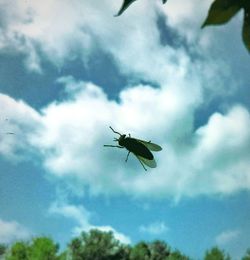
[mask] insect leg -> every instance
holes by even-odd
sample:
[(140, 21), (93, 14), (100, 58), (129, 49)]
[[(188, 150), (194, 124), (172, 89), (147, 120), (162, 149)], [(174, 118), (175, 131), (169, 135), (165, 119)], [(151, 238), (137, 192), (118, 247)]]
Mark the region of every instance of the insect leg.
[(124, 148), (123, 146), (113, 145), (104, 145), (104, 147), (111, 147)]
[(137, 156), (137, 158), (141, 164), (145, 171), (147, 171), (147, 170), (139, 158)]
[(129, 150), (125, 161), (126, 162), (127, 162), (130, 152)]

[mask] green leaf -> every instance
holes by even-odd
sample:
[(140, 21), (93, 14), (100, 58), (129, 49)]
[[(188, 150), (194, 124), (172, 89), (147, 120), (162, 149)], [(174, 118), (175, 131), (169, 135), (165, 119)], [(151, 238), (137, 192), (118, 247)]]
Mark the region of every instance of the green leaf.
[(162, 1), (164, 5), (167, 1), (168, 0), (162, 0)]
[(208, 25), (216, 25), (223, 24), (229, 21), (242, 7), (242, 0), (215, 0), (212, 4), (209, 11), (208, 15), (205, 21), (202, 26), (202, 28)]
[(245, 7), (244, 10), (244, 20), (243, 24), (242, 35), (243, 41), (245, 45), (249, 52), (250, 52), (250, 5), (249, 7)]
[(124, 0), (122, 5), (120, 9), (116, 15), (114, 16), (120, 16), (132, 3), (136, 1), (137, 0)]

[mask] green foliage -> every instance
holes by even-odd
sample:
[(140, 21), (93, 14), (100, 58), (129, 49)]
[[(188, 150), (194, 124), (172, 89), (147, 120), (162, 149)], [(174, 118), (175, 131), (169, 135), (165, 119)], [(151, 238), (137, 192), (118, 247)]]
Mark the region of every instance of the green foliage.
[(147, 243), (142, 241), (142, 242), (137, 243), (132, 249), (130, 255), (129, 259), (134, 260), (149, 260), (150, 258), (150, 251), (149, 247)]
[(182, 260), (189, 260), (189, 258), (182, 254), (178, 251), (174, 251), (172, 252), (170, 247), (163, 241), (159, 240), (152, 241), (154, 242), (148, 243), (142, 241), (136, 244), (131, 250), (130, 256), (129, 259), (132, 260)]
[[(202, 26), (203, 29), (205, 26), (214, 25), (220, 25), (226, 23), (242, 9), (244, 10), (244, 18), (242, 30), (242, 39), (245, 46), (250, 53), (250, 1), (248, 0), (215, 0), (212, 4), (209, 10), (207, 17)], [(136, 1), (137, 0), (123, 0), (123, 3), (119, 11), (116, 16), (118, 16), (122, 14), (132, 3)], [(168, 1), (166, 0), (162, 0), (162, 3), (164, 4)]]
[(206, 252), (204, 259), (205, 260), (229, 260), (231, 259), (228, 254), (227, 256), (222, 250), (221, 250), (217, 247), (213, 247), (213, 248)]
[(16, 242), (14, 245), (13, 244), (9, 253), (6, 257), (6, 260), (26, 260), (30, 259), (28, 257), (29, 247), (27, 243), (22, 241), (18, 241), (20, 242)]
[(76, 260), (80, 260), (82, 255), (83, 255), (82, 248), (82, 243), (80, 238), (76, 238), (72, 240), (69, 246), (72, 258)]
[(248, 249), (245, 256), (243, 256), (242, 260), (250, 260), (250, 249)]
[(243, 9), (244, 11), (244, 18), (242, 32), (242, 38), (245, 45), (249, 52), (250, 50), (250, 1), (248, 0), (215, 0), (211, 6), (206, 19), (202, 26), (202, 28), (208, 25), (218, 25), (223, 24), (229, 21), (239, 10)]
[(243, 41), (245, 45), (249, 52), (250, 50), (250, 0), (246, 5), (245, 3), (244, 10), (244, 20), (243, 24), (242, 35)]
[(214, 1), (209, 10), (208, 15), (205, 21), (202, 26), (203, 27), (205, 27), (207, 25), (216, 25), (223, 24), (229, 21), (241, 8), (241, 0), (218, 0)]
[(6, 257), (6, 260), (57, 260), (61, 258), (58, 258), (57, 253), (59, 248), (58, 244), (55, 244), (52, 239), (45, 237), (38, 237), (33, 239), (30, 243), (21, 241), (19, 241), (13, 244), (11, 248)]
[(102, 260), (123, 259), (127, 259), (123, 256), (128, 254), (129, 249), (121, 246), (119, 241), (115, 239), (112, 232), (104, 232), (97, 230), (92, 230), (88, 233), (84, 231), (79, 238), (74, 238), (69, 246), (71, 253), (72, 259), (76, 260), (80, 259), (91, 260)]
[[(10, 246), (0, 244), (0, 259), (11, 260), (190, 260), (190, 258), (177, 250), (172, 250), (168, 244), (161, 240), (157, 240), (150, 242), (141, 241), (133, 246), (123, 244), (114, 238), (113, 232), (104, 232), (95, 229), (88, 232), (83, 232), (79, 237), (73, 238), (64, 252), (58, 253), (59, 247), (53, 240), (47, 237), (40, 237), (34, 238), (27, 242), (21, 241), (16, 242)], [(231, 260), (230, 256), (217, 247), (214, 247), (205, 252), (204, 260)], [(250, 260), (250, 249), (248, 249), (242, 259), (243, 260)]]
[(4, 255), (7, 249), (7, 246), (4, 244), (0, 244), (0, 256)]
[(189, 260), (190, 258), (181, 253), (181, 252), (177, 250), (171, 253), (171, 255), (166, 259), (169, 260)]
[[(123, 0), (123, 3), (119, 11), (118, 11), (117, 15), (114, 16), (118, 16), (122, 14), (132, 3), (136, 1), (137, 0)], [(162, 2), (164, 5), (167, 1), (168, 0), (162, 0)]]
[(149, 244), (150, 253), (151, 255), (150, 259), (153, 260), (160, 260), (169, 259), (168, 257), (170, 256), (171, 252), (171, 250), (169, 246), (163, 241), (159, 240), (156, 240)]
[(42, 260), (46, 259), (51, 260), (57, 259), (57, 253), (59, 248), (58, 244), (55, 244), (52, 239), (51, 239), (47, 237), (39, 237), (34, 239), (33, 239), (32, 243), (29, 248), (29, 258), (31, 259)]
[(122, 5), (116, 16), (118, 16), (122, 14), (132, 3), (136, 1), (137, 0), (124, 0)]
[(59, 260), (68, 260), (69, 259), (68, 256), (68, 252), (66, 251), (62, 252), (57, 258)]

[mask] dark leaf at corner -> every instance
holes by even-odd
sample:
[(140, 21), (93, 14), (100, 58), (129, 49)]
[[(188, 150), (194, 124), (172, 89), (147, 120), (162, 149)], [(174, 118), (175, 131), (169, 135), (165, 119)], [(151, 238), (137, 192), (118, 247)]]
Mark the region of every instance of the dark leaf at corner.
[(208, 15), (205, 21), (202, 26), (202, 28), (208, 25), (216, 25), (223, 24), (229, 21), (242, 7), (242, 1), (238, 0), (215, 0), (212, 4), (209, 10)]
[(250, 3), (248, 7), (247, 5), (244, 9), (244, 20), (243, 24), (242, 35), (243, 41), (245, 45), (249, 52), (250, 52)]
[(122, 5), (119, 11), (115, 16), (120, 16), (132, 3), (136, 1), (137, 0), (124, 0)]

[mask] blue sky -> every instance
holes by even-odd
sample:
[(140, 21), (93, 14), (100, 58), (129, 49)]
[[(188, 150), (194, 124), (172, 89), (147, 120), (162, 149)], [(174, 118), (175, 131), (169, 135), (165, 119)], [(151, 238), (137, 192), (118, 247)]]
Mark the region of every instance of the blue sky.
[[(169, 1), (164, 7), (161, 2), (147, 0), (135, 2), (121, 17), (113, 17), (121, 5), (120, 1), (45, 0), (39, 3), (18, 0), (0, 2), (0, 128), (0, 242), (7, 243), (37, 235), (50, 235), (64, 247), (73, 236), (93, 228), (112, 230), (117, 238), (126, 243), (135, 243), (141, 240), (163, 239), (173, 247), (179, 249), (195, 259), (201, 259), (205, 251), (216, 244), (231, 254), (234, 259), (239, 259), (250, 245), (250, 221), (248, 216), (250, 208), (250, 131), (250, 97), (249, 87), (250, 77), (250, 57), (241, 40), (242, 12), (224, 26), (200, 29), (212, 1), (185, 0)], [(133, 155), (125, 165), (126, 151), (104, 148), (103, 144), (111, 144), (114, 136), (109, 128), (110, 124), (117, 131), (160, 144), (164, 149), (155, 155), (158, 166), (145, 172)], [(16, 135), (4, 135), (12, 131)]]

